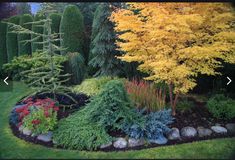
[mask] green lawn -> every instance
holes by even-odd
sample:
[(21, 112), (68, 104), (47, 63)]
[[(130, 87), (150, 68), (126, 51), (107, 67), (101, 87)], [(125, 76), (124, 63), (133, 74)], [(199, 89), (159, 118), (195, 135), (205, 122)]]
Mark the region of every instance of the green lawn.
[(58, 149), (50, 149), (43, 146), (31, 144), (17, 138), (13, 136), (9, 127), (8, 122), (8, 116), (11, 109), (16, 102), (21, 98), (31, 92), (24, 84), (18, 82), (14, 82), (14, 90), (11, 92), (6, 92), (0, 93), (0, 158), (29, 158), (27, 159), (36, 158), (99, 158), (150, 158), (193, 158), (210, 159), (208, 158), (219, 159), (230, 158), (235, 150), (235, 138), (226, 138), (224, 139), (210, 140), (178, 145), (148, 149), (144, 149), (139, 151), (115, 152), (111, 152), (107, 153), (103, 152), (97, 152), (75, 151), (66, 150)]

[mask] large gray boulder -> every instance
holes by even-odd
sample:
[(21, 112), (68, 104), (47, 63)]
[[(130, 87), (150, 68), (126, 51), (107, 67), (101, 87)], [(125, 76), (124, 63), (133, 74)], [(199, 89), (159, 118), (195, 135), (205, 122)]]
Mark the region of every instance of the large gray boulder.
[(181, 129), (181, 136), (185, 137), (186, 138), (191, 138), (196, 136), (197, 134), (197, 130), (195, 128), (188, 126), (189, 127), (185, 127)]
[(139, 139), (129, 138), (128, 141), (128, 146), (131, 147), (135, 147), (139, 146), (144, 145), (145, 142), (144, 139)]
[(235, 133), (235, 123), (229, 123), (224, 126), (227, 128), (227, 129), (229, 133)]
[(223, 134), (227, 133), (227, 129), (221, 126), (212, 126), (211, 128), (214, 132), (219, 134)]
[(126, 148), (128, 143), (127, 142), (125, 138), (119, 137), (121, 138), (117, 138), (115, 142), (113, 144), (114, 147), (120, 149)]
[(178, 128), (172, 128), (170, 132), (168, 134), (168, 139), (171, 140), (175, 140), (180, 139), (180, 133)]
[(212, 132), (210, 129), (202, 127), (198, 127), (197, 130), (199, 137), (202, 137), (209, 136), (213, 133)]
[(52, 141), (52, 138), (53, 132), (50, 131), (46, 134), (41, 134), (37, 136), (37, 139), (43, 141), (44, 142), (48, 142)]

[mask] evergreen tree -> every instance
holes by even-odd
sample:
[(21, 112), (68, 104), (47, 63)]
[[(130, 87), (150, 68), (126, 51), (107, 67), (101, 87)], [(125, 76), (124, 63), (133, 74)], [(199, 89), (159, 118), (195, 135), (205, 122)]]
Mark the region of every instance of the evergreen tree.
[(2, 21), (4, 20), (1, 20), (0, 23), (0, 70), (1, 72), (2, 65), (6, 63), (7, 63), (7, 54), (6, 41), (7, 25), (7, 24)]
[(17, 3), (16, 6), (18, 14), (22, 15), (23, 14), (31, 14), (31, 6), (27, 3), (23, 2), (25, 3)]
[[(51, 30), (51, 21), (50, 16), (49, 16), (51, 12), (54, 12), (53, 7), (53, 5), (48, 4), (46, 5), (45, 3), (45, 7), (41, 12), (41, 14), (45, 15), (46, 19), (44, 20), (36, 21), (31, 24), (40, 24), (42, 21), (44, 24), (43, 26), (39, 25), (40, 26), (46, 28), (47, 31), (46, 34), (37, 33), (30, 30), (21, 26), (22, 25), (17, 25), (13, 23), (8, 23), (9, 27), (14, 31), (11, 32), (19, 34), (28, 34), (36, 36), (36, 38), (40, 37), (44, 37), (44, 39), (42, 43), (46, 43), (45, 49), (40, 56), (30, 60), (35, 61), (39, 60), (38, 59), (47, 61), (47, 64), (40, 67), (34, 68), (21, 72), (21, 74), (25, 76), (26, 77), (25, 82), (31, 87), (35, 89), (36, 89), (36, 93), (40, 94), (47, 93), (52, 93), (54, 96), (54, 100), (56, 96), (56, 94), (60, 94), (65, 95), (69, 97), (76, 102), (72, 97), (67, 94), (70, 90), (68, 87), (64, 86), (61, 84), (69, 80), (69, 74), (61, 74), (63, 67), (60, 63), (58, 64), (55, 63), (55, 59), (59, 57), (60, 58), (62, 58), (60, 62), (64, 62), (64, 60), (63, 56), (54, 54), (56, 51), (60, 51), (63, 49), (62, 48), (55, 45), (54, 42), (59, 41), (60, 41), (60, 38), (56, 38), (61, 33), (52, 33)], [(33, 41), (34, 39), (30, 40), (26, 40), (25, 43), (29, 43)]]
[[(27, 43), (23, 42), (31, 39), (31, 36), (32, 35), (24, 33), (26, 34), (19, 34), (18, 37), (18, 55), (31, 55), (32, 51), (31, 47), (31, 43)], [(28, 14), (25, 14), (20, 17), (20, 21), (19, 24), (23, 27), (30, 30), (32, 29), (32, 22), (31, 24), (29, 23), (34, 21), (33, 20), (32, 16)]]
[(95, 13), (95, 15), (92, 27), (92, 39), (90, 53), (91, 60), (89, 61), (89, 65), (93, 67), (98, 68), (98, 70), (95, 75), (95, 76), (100, 75), (111, 75), (115, 76), (120, 74), (121, 66), (121, 61), (114, 56), (118, 56), (122, 54), (118, 51), (115, 49), (117, 48), (115, 44), (116, 37), (114, 29), (114, 25), (109, 19), (110, 16), (112, 11), (111, 5), (107, 3), (104, 4), (100, 4), (97, 9)]
[[(11, 33), (12, 30), (8, 24), (7, 29), (7, 35), (6, 39), (7, 51), (7, 57), (9, 63), (15, 56), (18, 56), (18, 41), (17, 34), (15, 33)], [(10, 18), (9, 18), (8, 22), (11, 23), (15, 24), (19, 24), (20, 17), (18, 16), (14, 16)]]
[(61, 33), (63, 33), (61, 36), (61, 46), (67, 49), (61, 53), (64, 55), (68, 52), (77, 52), (81, 53), (84, 56), (85, 60), (87, 56), (83, 54), (85, 53), (83, 52), (84, 44), (84, 28), (83, 17), (80, 11), (77, 6), (73, 5), (68, 5), (64, 11), (61, 21), (60, 30)]
[[(43, 40), (44, 39), (42, 37), (37, 38), (39, 39), (34, 39), (37, 37), (34, 35), (33, 34), (31, 38), (35, 40), (32, 43), (32, 52), (35, 52), (37, 50), (42, 50), (43, 48), (43, 44), (41, 43), (34, 43), (37, 42), (42, 42)], [(39, 23), (41, 24), (37, 24), (33, 23), (32, 26), (32, 31), (34, 32), (43, 34), (43, 32), (44, 28), (39, 25), (43, 25), (43, 22)], [(46, 18), (42, 15), (43, 14), (37, 13), (34, 18), (34, 22), (35, 20), (36, 22), (41, 20)]]

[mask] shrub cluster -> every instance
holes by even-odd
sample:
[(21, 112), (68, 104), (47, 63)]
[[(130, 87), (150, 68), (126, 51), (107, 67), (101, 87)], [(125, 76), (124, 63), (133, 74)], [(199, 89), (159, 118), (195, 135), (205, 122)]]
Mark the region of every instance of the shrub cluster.
[(234, 118), (235, 116), (235, 100), (226, 97), (222, 94), (216, 94), (216, 95), (210, 98), (207, 103), (207, 107), (208, 109), (212, 114), (215, 118), (228, 120)]
[(31, 130), (33, 134), (37, 134), (46, 133), (50, 130), (54, 129), (54, 128), (57, 123), (57, 111), (59, 110), (58, 103), (49, 98), (43, 99), (37, 99), (33, 101), (33, 99), (32, 98), (28, 98), (22, 102), (25, 104), (15, 109), (11, 112), (10, 122), (18, 126), (19, 128), (22, 124), (22, 126)]
[(177, 110), (184, 112), (186, 112), (192, 110), (193, 104), (193, 102), (186, 99), (184, 99), (182, 100), (177, 103), (177, 108), (176, 106)]
[(53, 137), (58, 144), (68, 148), (79, 149), (88, 149), (90, 150), (95, 149), (101, 145), (106, 143), (113, 139), (108, 135), (108, 131), (119, 129), (124, 130), (125, 126), (129, 126), (132, 124), (136, 124), (141, 125), (143, 119), (141, 118), (139, 113), (135, 111), (131, 105), (130, 101), (124, 88), (122, 81), (116, 80), (112, 80), (107, 83), (102, 91), (96, 96), (95, 96), (87, 106), (81, 110), (65, 119), (64, 119), (59, 122), (58, 129), (55, 130)]

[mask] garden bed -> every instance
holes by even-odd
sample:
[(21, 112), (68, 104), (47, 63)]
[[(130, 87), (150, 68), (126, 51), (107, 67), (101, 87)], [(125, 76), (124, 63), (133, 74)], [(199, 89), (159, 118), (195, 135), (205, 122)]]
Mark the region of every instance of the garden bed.
[[(175, 117), (174, 123), (170, 125), (170, 128), (177, 127), (180, 131), (184, 127), (188, 126), (196, 128), (199, 127), (209, 128), (212, 126), (219, 125), (224, 126), (229, 123), (235, 123), (235, 119), (229, 120), (231, 121), (226, 121), (214, 119), (205, 106), (205, 103), (193, 101), (194, 106), (190, 111), (182, 113), (179, 111)], [(192, 142), (197, 141), (212, 139), (230, 137), (235, 137), (235, 133), (228, 132), (220, 134), (213, 132), (210, 136), (199, 137), (197, 134), (197, 136), (188, 138), (182, 137), (176, 140), (170, 140), (165, 144), (155, 144), (151, 143), (147, 145), (143, 145), (134, 147), (128, 147), (121, 149), (116, 148), (112, 145), (108, 147), (102, 149), (98, 147), (97, 151), (105, 151), (105, 152), (118, 150), (122, 151), (131, 150), (137, 150), (156, 147), (172, 145)], [(57, 117), (59, 120), (67, 117), (74, 112), (78, 110), (87, 103), (89, 102), (89, 97), (83, 94), (77, 94), (70, 93), (69, 95), (73, 97), (78, 103), (70, 105), (71, 106), (64, 109), (60, 108), (58, 112)], [(37, 137), (28, 136), (19, 131), (19, 128), (10, 122), (10, 126), (14, 135), (19, 138), (31, 143), (38, 144), (48, 147), (55, 147), (54, 143), (52, 141), (48, 142), (44, 142), (37, 139)], [(60, 104), (68, 105), (72, 103), (69, 98), (61, 95), (55, 95)], [(33, 100), (38, 99), (52, 98), (52, 94), (45, 94), (39, 95), (39, 94), (31, 97)], [(125, 133), (118, 131), (114, 131), (109, 133), (113, 137), (126, 137)], [(17, 105), (22, 104), (22, 100), (16, 104)], [(60, 146), (56, 146), (58, 148), (65, 148)]]

